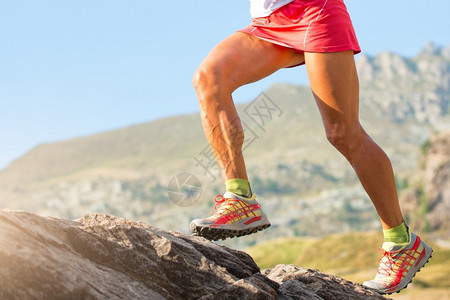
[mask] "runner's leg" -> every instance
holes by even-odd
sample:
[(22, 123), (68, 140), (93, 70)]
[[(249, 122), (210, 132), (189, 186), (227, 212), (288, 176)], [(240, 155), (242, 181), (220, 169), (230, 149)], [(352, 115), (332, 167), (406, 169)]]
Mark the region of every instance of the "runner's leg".
[(352, 51), (334, 53), (305, 53), (305, 62), (312, 90), (321, 114), (328, 140), (345, 156), (354, 169), (362, 184), (375, 206), (382, 223), (384, 229), (392, 228), (402, 223), (403, 219), (398, 200), (394, 177), (391, 164), (388, 157), (378, 145), (368, 136), (359, 123), (359, 84)]
[(233, 34), (220, 43), (211, 51), (200, 65), (194, 75), (193, 82), (199, 100), (202, 123), (208, 141), (213, 150), (216, 159), (220, 167), (224, 180), (238, 178), (248, 180), (243, 156), (241, 151), (244, 138), (242, 126), (232, 99), (232, 94), (238, 87), (261, 79), (282, 68), (298, 64), (304, 61), (303, 55), (286, 48), (278, 46), (242, 32), (238, 32)]
[[(247, 194), (249, 187), (242, 150), (244, 135), (242, 127), (231, 96), (232, 92), (242, 85), (259, 80), (271, 74), (281, 68), (301, 63), (304, 59), (303, 54), (299, 54), (289, 49), (280, 47), (242, 32), (237, 32), (216, 46), (200, 65), (192, 80), (198, 96), (202, 121), (206, 136), (221, 169), (227, 190), (223, 196), (219, 195), (215, 198), (215, 211), (212, 216), (201, 219), (194, 219), (190, 225), (192, 233), (211, 240), (215, 240), (251, 234), (269, 227), (270, 223), (257, 200), (255, 194)], [(237, 190), (243, 191), (240, 195), (236, 194)]]

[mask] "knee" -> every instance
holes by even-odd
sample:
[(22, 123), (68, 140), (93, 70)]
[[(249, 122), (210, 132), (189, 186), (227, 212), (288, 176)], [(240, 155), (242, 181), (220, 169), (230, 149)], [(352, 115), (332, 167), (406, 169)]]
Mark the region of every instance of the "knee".
[(216, 95), (223, 92), (226, 88), (226, 83), (223, 77), (220, 66), (215, 63), (202, 63), (197, 69), (194, 74), (192, 79), (192, 83), (200, 101)]
[(200, 92), (206, 89), (208, 85), (209, 72), (211, 74), (211, 70), (200, 65), (195, 72), (193, 76), (192, 81), (193, 86), (196, 91), (196, 92)]
[(326, 133), (327, 140), (341, 153), (349, 160), (356, 151), (362, 144), (362, 138), (363, 132), (360, 127), (354, 128), (338, 124), (330, 127), (332, 128), (327, 128)]

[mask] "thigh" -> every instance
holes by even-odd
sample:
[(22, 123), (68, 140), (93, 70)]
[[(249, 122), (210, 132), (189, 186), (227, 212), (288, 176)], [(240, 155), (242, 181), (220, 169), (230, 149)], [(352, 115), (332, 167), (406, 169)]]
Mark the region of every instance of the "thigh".
[(205, 73), (220, 79), (220, 83), (223, 87), (227, 86), (232, 91), (243, 85), (260, 80), (280, 69), (300, 64), (304, 62), (304, 55), (287, 48), (265, 41), (252, 35), (240, 32), (236, 32), (221, 42), (208, 54), (199, 67), (198, 71), (205, 71)]
[[(311, 87), (322, 117), (327, 132), (333, 131), (337, 125), (341, 129), (351, 130), (353, 128), (357, 133), (360, 129), (358, 112), (359, 108), (359, 86), (357, 73), (354, 60), (354, 51), (345, 51), (347, 52), (324, 53), (305, 53), (305, 62)], [(346, 132), (347, 134), (352, 132)]]

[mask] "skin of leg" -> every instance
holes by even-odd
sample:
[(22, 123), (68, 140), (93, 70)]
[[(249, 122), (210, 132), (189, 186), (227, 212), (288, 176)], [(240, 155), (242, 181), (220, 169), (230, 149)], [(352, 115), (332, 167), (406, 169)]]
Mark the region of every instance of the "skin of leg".
[(242, 150), (244, 135), (243, 129), (232, 98), (232, 92), (241, 86), (261, 79), (282, 68), (298, 64), (304, 61), (304, 55), (291, 50), (262, 40), (246, 33), (238, 32), (228, 37), (216, 46), (205, 58), (196, 71), (193, 78), (193, 84), (196, 91), (200, 107), (200, 115), (207, 140), (212, 149), (224, 180), (236, 178), (248, 179)]
[(321, 114), (327, 137), (331, 144), (346, 157), (354, 169), (360, 181), (373, 203), (377, 211), (384, 229), (388, 229), (401, 224), (403, 218), (398, 199), (392, 167), (389, 159), (382, 149), (370, 138), (361, 126), (359, 120), (359, 83), (353, 55), (353, 51), (331, 53), (305, 53), (305, 62), (312, 90)]

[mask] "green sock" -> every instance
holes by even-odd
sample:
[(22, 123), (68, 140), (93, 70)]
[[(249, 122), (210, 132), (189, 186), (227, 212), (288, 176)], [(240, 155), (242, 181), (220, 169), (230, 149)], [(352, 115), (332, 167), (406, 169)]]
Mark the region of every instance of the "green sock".
[(393, 228), (387, 229), (388, 230), (383, 229), (383, 233), (385, 242), (392, 242), (398, 244), (404, 244), (409, 242), (409, 235), (407, 227), (404, 221), (401, 224)]
[(236, 178), (234, 179), (230, 179), (225, 181), (226, 191), (239, 195), (241, 195), (245, 197), (249, 197), (250, 192), (250, 188), (248, 180), (240, 179), (241, 178)]

